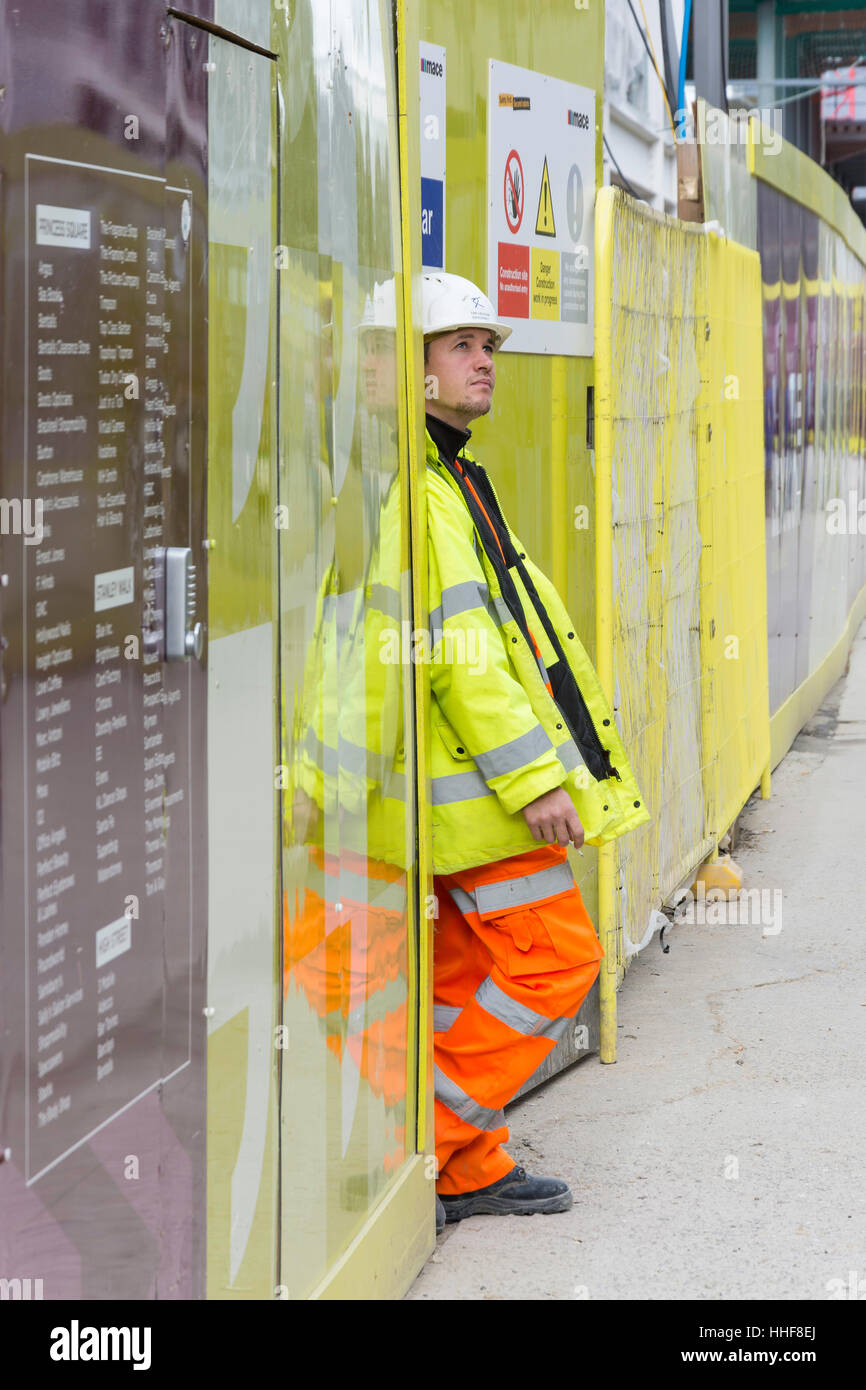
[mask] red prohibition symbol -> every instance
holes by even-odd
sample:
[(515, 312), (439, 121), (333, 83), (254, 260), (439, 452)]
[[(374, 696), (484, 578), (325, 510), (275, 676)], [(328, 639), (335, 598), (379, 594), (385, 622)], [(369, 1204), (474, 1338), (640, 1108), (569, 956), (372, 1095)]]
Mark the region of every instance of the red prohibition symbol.
[(504, 198), (506, 218), (509, 229), (513, 234), (518, 232), (522, 221), (525, 201), (525, 188), (521, 160), (516, 150), (512, 149), (506, 161), (504, 184)]

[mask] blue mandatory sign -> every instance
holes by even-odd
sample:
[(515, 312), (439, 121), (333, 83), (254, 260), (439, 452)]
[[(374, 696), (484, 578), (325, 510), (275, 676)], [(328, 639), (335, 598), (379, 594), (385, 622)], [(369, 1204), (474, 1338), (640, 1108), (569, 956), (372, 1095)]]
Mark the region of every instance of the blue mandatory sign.
[(566, 208), (567, 218), (571, 240), (575, 243), (579, 242), (583, 224), (584, 213), (583, 202), (583, 182), (578, 164), (573, 164), (568, 177), (566, 199)]
[(422, 226), (422, 262), (425, 267), (444, 269), (444, 228), (443, 181), (421, 177)]

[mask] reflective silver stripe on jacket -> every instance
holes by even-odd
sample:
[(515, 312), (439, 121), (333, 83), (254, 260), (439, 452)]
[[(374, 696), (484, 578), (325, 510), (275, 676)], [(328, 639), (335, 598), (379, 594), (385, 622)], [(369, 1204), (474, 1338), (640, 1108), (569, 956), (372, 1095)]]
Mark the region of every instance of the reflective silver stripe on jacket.
[(488, 609), (488, 585), (482, 581), (473, 579), (451, 585), (442, 590), (440, 605), (430, 612), (429, 625), (432, 639), (435, 643), (441, 635), (444, 621), (477, 608)]
[(308, 728), (303, 744), (303, 749), (320, 768), (328, 775), (336, 775), (338, 768), (338, 758), (336, 749), (323, 744), (318, 738), (312, 728)]
[(392, 772), (383, 788), (382, 797), (406, 802), (406, 791), (405, 789), (406, 781), (404, 773)]
[(503, 625), (507, 622), (513, 620), (513, 616), (509, 607), (504, 599), (501, 595), (492, 595), (491, 600), (500, 624)]
[(338, 743), (338, 762), (341, 770), (363, 776), (367, 776), (369, 755), (367, 749), (340, 737)]
[(322, 607), (322, 614), (324, 622), (331, 623), (336, 617), (336, 626), (339, 637), (344, 639), (349, 629), (350, 625), (359, 597), (364, 592), (360, 587), (336, 594), (331, 593), (324, 596)]
[(433, 1014), (433, 1024), (435, 1032), (445, 1032), (450, 1028), (462, 1012), (462, 1008), (442, 1005), (434, 1005)]
[(571, 1021), (569, 1017), (551, 1019), (514, 1000), (496, 985), (489, 975), (476, 990), (474, 998), (485, 1011), (521, 1034), (549, 1038), (556, 1040), (562, 1037)]
[(535, 657), (536, 663), (539, 669), (543, 682), (547, 685), (549, 681), (549, 675), (546, 667), (540, 655)]
[(380, 582), (373, 582), (370, 587), (369, 605), (374, 608), (398, 621), (402, 618), (401, 594), (395, 589)]
[(433, 805), (440, 805), (475, 799), (482, 796), (495, 795), (487, 785), (479, 771), (473, 769), (463, 773), (431, 778)]
[(307, 732), (303, 746), (308, 754), (328, 776), (337, 776), (340, 770), (363, 776), (368, 775), (368, 761), (376, 761), (382, 755), (373, 755), (365, 748), (340, 737), (338, 749), (321, 742), (311, 727)]
[(570, 739), (564, 743), (556, 746), (555, 751), (559, 759), (567, 771), (572, 771), (586, 764), (573, 740)]
[(544, 869), (532, 874), (476, 886), (474, 892), (470, 893), (456, 886), (450, 887), (448, 891), (462, 913), (477, 912), (483, 914), (532, 904), (576, 887), (572, 871), (567, 862)]
[(534, 728), (502, 745), (483, 753), (475, 753), (475, 761), (483, 776), (488, 781), (497, 777), (524, 767), (546, 752), (552, 749), (552, 745), (542, 726), (537, 723)]
[(505, 1122), (503, 1111), (487, 1108), (481, 1105), (464, 1091), (438, 1068), (434, 1066), (434, 1091), (436, 1098), (456, 1115), (465, 1122), (481, 1130), (494, 1130), (504, 1126)]

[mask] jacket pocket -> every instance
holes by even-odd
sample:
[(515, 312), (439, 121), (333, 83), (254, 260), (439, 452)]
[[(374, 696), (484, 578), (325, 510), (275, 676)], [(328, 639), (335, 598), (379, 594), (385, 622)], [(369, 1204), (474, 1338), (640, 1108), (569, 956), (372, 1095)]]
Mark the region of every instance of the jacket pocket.
[(461, 743), (455, 730), (443, 719), (433, 717), (431, 721), (442, 743), (452, 758), (457, 761), (471, 760), (471, 755)]
[(499, 912), (489, 918), (485, 924), (500, 933), (506, 957), (508, 974), (513, 977), (550, 973), (570, 968), (572, 964), (567, 951), (563, 952), (562, 943), (558, 943), (542, 916), (535, 908), (523, 907), (507, 912)]
[(535, 906), (526, 906), (482, 915), (483, 926), (496, 932), (496, 944), (504, 954), (506, 972), (513, 978), (552, 975), (601, 959), (603, 954), (595, 929), (578, 892), (566, 893)]

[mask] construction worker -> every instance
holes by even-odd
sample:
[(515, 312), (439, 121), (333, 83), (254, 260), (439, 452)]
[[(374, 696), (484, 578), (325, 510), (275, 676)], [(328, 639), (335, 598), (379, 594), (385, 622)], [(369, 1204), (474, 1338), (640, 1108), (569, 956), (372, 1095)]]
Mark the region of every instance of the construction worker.
[(434, 950), (434, 1039), (438, 1227), (474, 1214), (559, 1212), (572, 1206), (572, 1192), (563, 1180), (528, 1175), (502, 1147), (509, 1136), (502, 1110), (565, 1034), (597, 976), (603, 952), (568, 863), (567, 845), (601, 844), (640, 825), (650, 817), (595, 673), (554, 586), (532, 563), (504, 517), (488, 473), (467, 452), (470, 422), (490, 411), (496, 376), (493, 356), (511, 332), (477, 286), (457, 275), (425, 274), (422, 303), (427, 411), (426, 489), (430, 616), (434, 883), (438, 910)]

